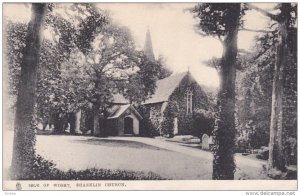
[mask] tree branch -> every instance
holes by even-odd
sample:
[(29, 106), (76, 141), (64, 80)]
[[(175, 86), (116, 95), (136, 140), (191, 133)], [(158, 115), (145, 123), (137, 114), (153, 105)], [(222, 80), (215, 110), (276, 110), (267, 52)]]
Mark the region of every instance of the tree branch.
[[(203, 37), (207, 37), (210, 36), (206, 34), (200, 31), (199, 31), (197, 27), (194, 27), (194, 31), (198, 34)], [(218, 36), (212, 36), (212, 37), (217, 39), (223, 44), (224, 41), (222, 39), (220, 35), (216, 35)]]
[(252, 61), (253, 62), (256, 60), (268, 51), (270, 48), (264, 48), (264, 50), (255, 56)]
[(267, 10), (264, 10), (258, 7), (248, 3), (245, 3), (245, 5), (249, 8), (257, 11), (273, 20), (278, 21), (278, 16), (266, 11)]
[(271, 33), (275, 31), (260, 30), (257, 30), (245, 28), (241, 28), (238, 30), (245, 31), (253, 32), (262, 33)]
[(251, 53), (249, 52), (244, 49), (238, 49), (238, 53), (249, 54)]
[(97, 65), (101, 65), (99, 64), (91, 64), (92, 69), (93, 69), (96, 74), (97, 77), (100, 77), (103, 69), (103, 65), (100, 69), (99, 71), (97, 68), (94, 67)]
[(91, 77), (93, 77), (91, 73), (87, 70), (86, 69), (86, 73)]
[(218, 35), (218, 39), (222, 44), (223, 46), (224, 40), (220, 37), (222, 36)]

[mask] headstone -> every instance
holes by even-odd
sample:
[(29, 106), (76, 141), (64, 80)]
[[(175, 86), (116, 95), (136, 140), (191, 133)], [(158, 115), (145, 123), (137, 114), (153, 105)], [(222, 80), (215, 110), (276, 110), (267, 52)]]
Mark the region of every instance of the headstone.
[(40, 130), (44, 129), (43, 128), (43, 124), (42, 123), (38, 123), (37, 128)]
[(87, 130), (89, 131), (86, 131), (85, 135), (91, 135), (92, 131), (91, 130)]
[(209, 150), (209, 146), (210, 140), (209, 142), (210, 138), (207, 134), (203, 134), (202, 139), (202, 149), (207, 150)]

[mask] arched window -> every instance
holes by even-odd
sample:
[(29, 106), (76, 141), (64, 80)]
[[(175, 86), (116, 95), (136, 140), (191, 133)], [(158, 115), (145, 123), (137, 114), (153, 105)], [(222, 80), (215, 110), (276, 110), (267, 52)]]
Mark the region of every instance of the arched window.
[(187, 106), (187, 114), (188, 114), (192, 113), (193, 109), (193, 101), (192, 103), (193, 97), (193, 93), (191, 89), (188, 89), (186, 94), (187, 98), (186, 96)]

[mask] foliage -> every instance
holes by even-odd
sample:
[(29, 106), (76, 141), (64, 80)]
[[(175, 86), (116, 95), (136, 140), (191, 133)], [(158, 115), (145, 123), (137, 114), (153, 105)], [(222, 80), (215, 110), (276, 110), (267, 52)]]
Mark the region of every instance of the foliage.
[(278, 27), (278, 42), (276, 45), (276, 57), (272, 90), (272, 105), (271, 109), (270, 130), (269, 154), (268, 167), (270, 171), (273, 169), (277, 169), (281, 171), (286, 171), (286, 162), (284, 152), (283, 139), (284, 137), (283, 120), (282, 116), (284, 116), (283, 112), (284, 104), (284, 99), (283, 101), (284, 93), (284, 69), (286, 69), (286, 65), (288, 62), (288, 57), (289, 51), (287, 43), (290, 25), (291, 23), (291, 12), (293, 11), (291, 3), (280, 3), (277, 7), (280, 13), (276, 15), (270, 14), (271, 13), (265, 14), (277, 23)]
[[(51, 6), (51, 11), (46, 16), (44, 29), (49, 32), (41, 44), (41, 55), (39, 55), (40, 68), (37, 72), (37, 90), (35, 95), (37, 95), (36, 110), (34, 116), (38, 115), (40, 121), (51, 117), (55, 117), (55, 128), (62, 130), (65, 122), (71, 112), (75, 112), (82, 107), (86, 107), (91, 103), (96, 104), (95, 111), (105, 107), (111, 100), (111, 94), (117, 91), (122, 91), (124, 86), (119, 83), (128, 83), (130, 76), (135, 74), (146, 73), (140, 80), (144, 81), (145, 94), (153, 92), (157, 78), (156, 70), (155, 66), (146, 67), (142, 56), (135, 49), (134, 42), (128, 29), (110, 22), (109, 24), (106, 16), (101, 11), (90, 4), (72, 4), (68, 13), (65, 9), (58, 4)], [(20, 74), (21, 61), (27, 51), (24, 50), (27, 25), (8, 21), (7, 24), (6, 40), (7, 52), (6, 56), (9, 67), (9, 89), (11, 89), (10, 96), (16, 97)], [(34, 154), (34, 132), (37, 121), (35, 117), (33, 121), (27, 120), (31, 125), (28, 131), (17, 133), (23, 137), (22, 141), (15, 141), (20, 151), (24, 156)], [(30, 173), (36, 171), (39, 173), (47, 172), (46, 168), (37, 166), (35, 162), (24, 160), (22, 164), (24, 165), (22, 176), (30, 176)], [(147, 68), (141, 68), (139, 73), (133, 68), (138, 68), (144, 66)], [(14, 152), (14, 157), (22, 157), (15, 154)], [(42, 162), (38, 157), (37, 162)], [(29, 88), (35, 86), (29, 84)], [(53, 166), (42, 163), (45, 164), (51, 168)], [(154, 78), (150, 73), (155, 74)]]
[(138, 105), (137, 108), (138, 112), (140, 113), (143, 118), (140, 122), (140, 135), (143, 136), (148, 137), (152, 137), (160, 135), (160, 118), (161, 120), (160, 112), (156, 111), (153, 107), (151, 114), (152, 115), (150, 118), (150, 111), (152, 107), (151, 107), (148, 105)]
[(291, 164), (297, 164), (297, 116), (297, 57), (297, 47), (295, 43), (297, 43), (297, 28), (289, 28), (288, 35), (288, 56), (287, 63), (284, 70), (283, 77), (284, 78), (283, 85), (283, 130), (284, 138), (283, 136), (284, 150), (284, 155), (286, 155), (286, 160), (288, 165)]
[[(112, 94), (119, 92), (123, 94), (133, 102), (139, 103), (154, 92), (156, 80), (158, 79), (161, 66), (159, 61), (151, 62), (147, 59), (143, 53), (135, 50), (135, 46), (129, 30), (125, 27), (114, 24), (104, 12), (91, 4), (78, 4), (62, 5), (56, 4), (52, 7), (53, 11), (48, 13), (45, 20), (45, 28), (51, 35), (44, 39), (42, 46), (40, 61), (41, 67), (38, 77), (37, 109), (39, 121), (44, 121), (49, 118), (60, 124), (64, 123), (71, 114), (92, 103), (95, 111), (99, 112), (104, 110), (112, 100)], [(12, 92), (16, 88), (20, 65), (20, 58), (22, 55), (26, 25), (20, 24), (15, 24), (9, 20), (7, 34), (9, 51), (14, 55), (6, 55), (9, 57), (10, 85)], [(9, 94), (16, 95), (15, 91)], [(57, 123), (55, 127), (59, 126)]]
[(30, 169), (26, 170), (26, 174), (22, 178), (16, 179), (13, 178), (13, 180), (163, 180), (165, 179), (156, 174), (152, 172), (147, 173), (133, 171), (121, 170), (98, 169), (94, 168), (77, 171), (71, 169), (67, 171), (58, 170), (56, 164), (51, 161), (46, 160), (38, 154), (35, 159), (33, 159)]
[(14, 137), (13, 146), (12, 165), (13, 175), (17, 178), (24, 176), (24, 172), (31, 166), (30, 163), (35, 155), (35, 134), (36, 118), (35, 107), (37, 79), (37, 75), (39, 66), (40, 49), (41, 47), (43, 20), (47, 9), (46, 4), (37, 3), (32, 5), (32, 15), (28, 27), (25, 40), (25, 46), (22, 52), (21, 71), (17, 91), (16, 111), (14, 129)]
[(268, 160), (269, 156), (269, 149), (267, 148), (262, 148), (256, 156), (256, 158), (266, 160)]
[(213, 112), (202, 109), (197, 109), (193, 114), (193, 132), (192, 130), (193, 135), (194, 135), (200, 138), (203, 134), (212, 135), (212, 132), (214, 128), (214, 114)]
[(179, 113), (178, 122), (179, 122), (178, 124), (178, 128), (180, 132), (181, 130), (183, 134), (187, 134), (191, 135), (193, 130), (193, 115), (191, 114)]
[(275, 58), (274, 51), (268, 50), (265, 54), (261, 55), (254, 63), (251, 56), (247, 63), (242, 65), (246, 68), (241, 72), (237, 72), (237, 85), (236, 89), (237, 93), (237, 106), (236, 110), (237, 114), (237, 133), (239, 142), (242, 140), (247, 141), (245, 146), (253, 148), (260, 148), (260, 146), (267, 146), (269, 141), (269, 129), (270, 125), (271, 105), (271, 96), (272, 82), (273, 74), (271, 74), (274, 68), (274, 63), (270, 61), (270, 57)]
[(220, 72), (221, 70), (221, 66), (220, 68), (221, 59), (219, 58), (214, 57), (209, 60), (207, 61), (204, 61), (205, 65), (209, 67), (215, 68), (217, 72)]
[(234, 113), (235, 103), (235, 81), (237, 64), (237, 34), (238, 30), (243, 24), (242, 16), (244, 15), (245, 7), (238, 3), (224, 3), (220, 4), (214, 3), (201, 3), (194, 7), (192, 11), (199, 22), (197, 23), (196, 28), (197, 32), (202, 35), (216, 37), (222, 42), (223, 48), (223, 54), (220, 62), (215, 61), (213, 66), (220, 67), (220, 73), (221, 85), (218, 100), (219, 113), (216, 116), (216, 126), (214, 131), (215, 139), (215, 144), (213, 150), (214, 154), (213, 167), (213, 179), (234, 179), (235, 165), (234, 161), (235, 141), (235, 117)]
[(131, 74), (123, 85), (119, 83), (119, 88), (122, 93), (126, 99), (127, 98), (131, 102), (136, 104), (140, 104), (143, 100), (144, 101), (155, 92), (156, 86), (156, 82), (159, 78), (159, 75), (161, 71), (161, 65), (159, 61), (152, 61), (148, 59), (146, 55), (142, 52), (136, 52), (136, 54), (138, 59), (137, 68), (136, 66), (137, 71), (133, 74)]
[(149, 114), (150, 112), (149, 120), (149, 124), (148, 130), (150, 130), (151, 135), (155, 136), (163, 134), (162, 133), (162, 126), (163, 116), (161, 114), (160, 109), (156, 106), (147, 106), (151, 108), (150, 109)]
[(171, 69), (170, 71), (170, 68), (167, 66), (165, 57), (161, 55), (158, 58), (157, 62), (159, 65), (160, 70), (159, 68), (159, 70), (158, 79), (162, 79), (168, 77), (173, 73)]
[(296, 180), (297, 178), (297, 171), (293, 170), (288, 170), (285, 172), (280, 171), (275, 169), (269, 169), (268, 172), (268, 176), (273, 179), (278, 180)]
[[(254, 148), (258, 149), (262, 146), (268, 146), (269, 142), (269, 136), (271, 109), (271, 105), (272, 85), (276, 51), (275, 47), (277, 43), (277, 33), (270, 33), (262, 34), (256, 38), (256, 43), (253, 49), (253, 53), (245, 56), (247, 60), (242, 63), (243, 70), (239, 71), (237, 75), (237, 90), (237, 123), (238, 143), (244, 143), (247, 148)], [(295, 160), (295, 143), (293, 138), (296, 138), (296, 99), (297, 95), (296, 90), (297, 89), (296, 84), (296, 49), (294, 43), (296, 39), (295, 29), (291, 27), (288, 36), (290, 41), (288, 45), (289, 49), (288, 62), (285, 67), (284, 72), (283, 101), (283, 120), (284, 138), (283, 140), (286, 159), (291, 161), (287, 164), (296, 163), (296, 162), (290, 160)]]
[(8, 84), (7, 88), (10, 98), (10, 100), (11, 108), (15, 103), (17, 95), (17, 89), (21, 70), (21, 66), (20, 66), (22, 59), (23, 55), (23, 51), (25, 47), (25, 41), (27, 29), (27, 25), (22, 23), (15, 23), (9, 20), (8, 20), (6, 21), (5, 22), (5, 27), (4, 37), (6, 38), (4, 42), (6, 47), (5, 53), (4, 57), (7, 63), (8, 67), (8, 80), (7, 78)]
[[(199, 21), (199, 22), (196, 26), (196, 30), (200, 31), (199, 33), (202, 35), (207, 35), (216, 36), (221, 39), (221, 37), (226, 35), (231, 27), (230, 26), (231, 22), (232, 24), (234, 19), (232, 16), (232, 10), (234, 9), (235, 5), (236, 4), (230, 3), (199, 3), (192, 11), (195, 15), (195, 16)], [(246, 7), (242, 7), (240, 15), (240, 22), (239, 26), (243, 26), (243, 20), (241, 20), (247, 9)]]
[(165, 110), (163, 114), (163, 120), (161, 124), (161, 126), (162, 134), (167, 136), (169, 137), (173, 137), (174, 135), (174, 118), (177, 117), (179, 108), (176, 102), (172, 101), (168, 103), (168, 105)]

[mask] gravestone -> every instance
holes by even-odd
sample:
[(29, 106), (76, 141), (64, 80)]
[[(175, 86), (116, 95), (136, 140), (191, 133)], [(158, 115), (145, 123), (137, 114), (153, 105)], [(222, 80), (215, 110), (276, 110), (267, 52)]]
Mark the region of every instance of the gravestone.
[(210, 138), (207, 134), (203, 134), (202, 139), (202, 149), (207, 150), (209, 150)]

